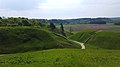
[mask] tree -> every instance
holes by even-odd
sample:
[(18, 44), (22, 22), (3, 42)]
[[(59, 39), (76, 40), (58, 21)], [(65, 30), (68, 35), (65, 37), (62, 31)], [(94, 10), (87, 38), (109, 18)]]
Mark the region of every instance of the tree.
[(1, 17), (0, 17), (1, 20), (3, 18)]
[(2, 24), (2, 20), (0, 20), (0, 27)]
[(70, 33), (72, 33), (72, 27), (70, 25)]
[(23, 19), (22, 22), (23, 25), (26, 26), (31, 26), (30, 22), (26, 19)]
[(20, 26), (23, 26), (23, 23), (22, 22), (18, 22), (19, 27)]
[(120, 22), (115, 22), (114, 25), (120, 25)]
[(64, 32), (64, 27), (62, 23), (59, 25), (61, 25), (60, 30), (61, 28), (61, 34), (64, 36), (66, 36)]
[(54, 31), (56, 28), (56, 26), (52, 23), (50, 23), (50, 27), (51, 31)]

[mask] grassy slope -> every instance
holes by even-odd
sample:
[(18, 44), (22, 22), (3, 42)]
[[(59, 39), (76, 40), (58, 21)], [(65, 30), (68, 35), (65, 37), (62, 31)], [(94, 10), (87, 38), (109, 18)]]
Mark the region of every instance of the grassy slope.
[(91, 38), (91, 39), (88, 43), (88, 44), (92, 44), (92, 45), (96, 46), (107, 49), (118, 49), (119, 51), (120, 47), (120, 32), (115, 32), (107, 31), (103, 31), (98, 33), (96, 33), (98, 34)]
[(69, 37), (71, 39), (82, 42), (84, 43), (90, 36), (96, 32), (96, 30), (84, 30), (82, 31), (81, 31), (77, 33), (76, 34)]
[(120, 65), (120, 51), (118, 50), (97, 50), (99, 51), (93, 50), (88, 50), (72, 49), (53, 49), (51, 50), (39, 51), (35, 52), (31, 52), (19, 54), (13, 54), (0, 56), (0, 66), (3, 67), (9, 66), (10, 67), (14, 67), (12, 66), (19, 67), (119, 67)]
[(72, 45), (74, 44), (68, 41), (63, 38), (56, 36), (50, 32), (39, 28), (27, 27), (1, 27), (0, 30), (0, 53), (9, 53), (24, 52), (28, 51), (41, 50), (45, 49), (58, 48), (64, 48), (69, 47), (74, 48), (77, 46)]
[[(120, 31), (114, 30), (111, 30), (107, 31), (103, 31), (99, 32), (88, 41), (87, 44), (92, 45), (90, 46), (98, 47), (106, 49), (120, 49)], [(81, 42), (85, 42), (94, 32), (95, 34), (95, 31), (87, 30), (83, 31), (79, 31), (81, 32), (74, 34), (76, 35), (71, 36), (70, 38)]]

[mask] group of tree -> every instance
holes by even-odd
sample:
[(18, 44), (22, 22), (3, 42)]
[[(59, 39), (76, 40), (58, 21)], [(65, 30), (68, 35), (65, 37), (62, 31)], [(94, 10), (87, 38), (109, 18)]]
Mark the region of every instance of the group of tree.
[(62, 24), (60, 23), (65, 24), (102, 24), (111, 23), (112, 22), (111, 18), (80, 18), (76, 19), (48, 19), (50, 20), (44, 19), (37, 19), (38, 21), (42, 21), (50, 23), (58, 24)]
[(50, 23), (50, 31), (54, 32), (56, 28), (57, 27), (53, 24), (55, 23)]
[(113, 24), (115, 25), (120, 25), (120, 21), (118, 21)]
[(45, 26), (45, 23), (40, 22), (34, 19), (30, 19), (22, 17), (15, 18), (11, 17), (5, 18), (0, 17), (0, 26)]
[(90, 24), (106, 24), (106, 22), (104, 21), (91, 21)]
[[(62, 23), (60, 23), (60, 34), (63, 34), (61, 35), (66, 36), (65, 32), (64, 31), (64, 27)], [(55, 25), (53, 24), (55, 23), (50, 23), (50, 29), (51, 31), (56, 33), (56, 29), (57, 29)]]
[(63, 36), (67, 36), (66, 35), (64, 31), (64, 27), (62, 23), (60, 24), (61, 26), (60, 27), (61, 33)]

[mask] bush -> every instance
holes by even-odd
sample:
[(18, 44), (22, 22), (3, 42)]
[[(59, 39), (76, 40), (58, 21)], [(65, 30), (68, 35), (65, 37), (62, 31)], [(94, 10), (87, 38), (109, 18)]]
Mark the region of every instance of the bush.
[(120, 25), (120, 22), (115, 22), (114, 25)]

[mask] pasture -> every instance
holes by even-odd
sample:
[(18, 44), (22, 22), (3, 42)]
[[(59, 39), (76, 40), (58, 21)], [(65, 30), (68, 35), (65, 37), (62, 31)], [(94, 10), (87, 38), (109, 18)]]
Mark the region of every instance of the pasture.
[(9, 54), (1, 56), (0, 57), (0, 67), (14, 67), (12, 66), (17, 67), (119, 67), (120, 65), (120, 51), (118, 50), (94, 50), (88, 49), (84, 50), (76, 49), (51, 49), (53, 50), (48, 50), (40, 51), (32, 52), (13, 54)]
[[(65, 30), (70, 30), (70, 28), (72, 32), (76, 32), (77, 31), (78, 32), (82, 30), (108, 30), (116, 28), (120, 28), (120, 26), (115, 25), (111, 24), (77, 24), (73, 25), (64, 25)], [(58, 25), (58, 27), (59, 27), (59, 26)]]

